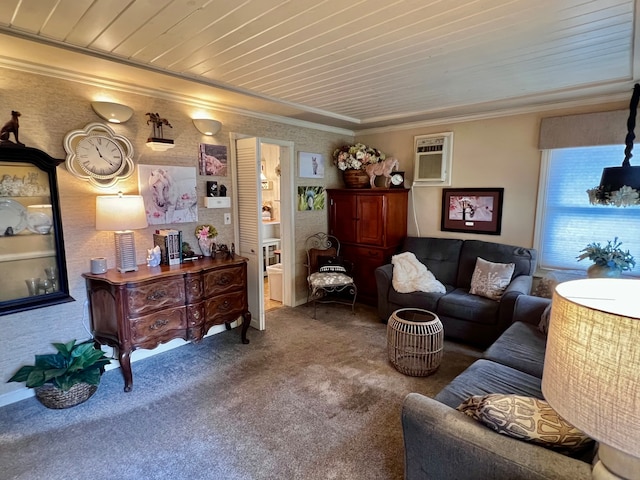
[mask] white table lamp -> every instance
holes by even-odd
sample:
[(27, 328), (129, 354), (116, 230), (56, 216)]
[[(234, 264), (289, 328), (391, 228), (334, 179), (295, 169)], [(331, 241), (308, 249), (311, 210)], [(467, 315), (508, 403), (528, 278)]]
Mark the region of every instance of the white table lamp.
[(586, 279), (561, 283), (556, 288), (553, 298), (542, 382), (542, 390), (545, 398), (558, 414), (599, 443), (599, 461), (593, 469), (593, 478), (640, 480), (640, 280), (626, 279)]
[(114, 231), (115, 235), (116, 257), (116, 267), (119, 272), (138, 271), (137, 267), (133, 229), (142, 229), (148, 226), (144, 204), (143, 197), (139, 195), (125, 195), (120, 194), (111, 196), (96, 196), (96, 229)]

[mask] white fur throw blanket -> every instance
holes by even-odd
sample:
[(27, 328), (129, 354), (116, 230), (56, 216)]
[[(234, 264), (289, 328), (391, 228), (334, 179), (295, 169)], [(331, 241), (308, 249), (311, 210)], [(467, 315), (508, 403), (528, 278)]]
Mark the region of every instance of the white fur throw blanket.
[(416, 291), (446, 293), (446, 289), (442, 283), (436, 279), (434, 275), (428, 270), (426, 266), (419, 261), (411, 251), (392, 256), (393, 271), (392, 284), (395, 290), (400, 293), (410, 293)]

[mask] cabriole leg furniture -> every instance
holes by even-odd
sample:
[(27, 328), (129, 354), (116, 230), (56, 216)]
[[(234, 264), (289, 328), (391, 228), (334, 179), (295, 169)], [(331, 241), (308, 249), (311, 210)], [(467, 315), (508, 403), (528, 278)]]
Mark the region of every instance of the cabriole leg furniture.
[(122, 273), (112, 268), (103, 274), (83, 273), (86, 283), (92, 331), (95, 343), (109, 345), (117, 350), (125, 383), (124, 392), (130, 392), (133, 383), (130, 356), (133, 351), (139, 348), (152, 349), (175, 338), (200, 341), (212, 326), (224, 324), (228, 330), (236, 319), (243, 317), (241, 332), (241, 342), (248, 345), (247, 332), (252, 317), (248, 309), (247, 286), (247, 259), (237, 256), (232, 261), (208, 257), (179, 265), (151, 267), (140, 265), (138, 271)]

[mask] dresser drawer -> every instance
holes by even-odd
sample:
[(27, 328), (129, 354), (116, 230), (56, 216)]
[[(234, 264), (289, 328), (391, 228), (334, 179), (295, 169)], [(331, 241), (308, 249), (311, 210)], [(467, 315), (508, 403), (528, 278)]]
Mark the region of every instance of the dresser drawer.
[(138, 284), (133, 287), (129, 287), (127, 291), (128, 308), (130, 317), (136, 317), (160, 309), (168, 308), (185, 304), (185, 290), (183, 277), (178, 277)]
[(137, 345), (145, 348), (145, 344), (151, 341), (155, 344), (180, 336), (175, 331), (185, 331), (187, 326), (187, 320), (186, 307), (182, 306), (165, 310), (131, 320), (131, 326), (132, 342)]
[(205, 298), (214, 295), (219, 295), (238, 290), (244, 290), (246, 283), (246, 269), (243, 265), (211, 271), (205, 274), (203, 279), (204, 283), (204, 294)]
[(207, 329), (211, 326), (233, 321), (247, 310), (247, 299), (244, 290), (228, 294), (219, 296), (209, 299), (205, 302), (206, 321)]

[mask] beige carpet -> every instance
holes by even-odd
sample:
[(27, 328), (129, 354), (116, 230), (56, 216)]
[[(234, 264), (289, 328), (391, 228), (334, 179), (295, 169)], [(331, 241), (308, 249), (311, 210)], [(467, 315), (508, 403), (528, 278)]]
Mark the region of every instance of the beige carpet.
[(400, 410), (403, 397), (412, 390), (432, 396), (479, 355), (475, 350), (447, 342), (442, 367), (431, 377), (417, 378), (402, 375), (388, 363), (386, 351), (386, 326), (377, 319), (374, 308), (357, 305), (357, 316), (352, 316), (348, 308), (338, 305), (319, 306), (316, 320), (311, 319), (312, 307), (283, 308), (267, 312), (267, 331), (249, 330), (250, 345), (241, 345), (237, 329), (133, 363), (134, 391), (124, 394), (120, 369), (107, 371), (95, 396), (85, 403), (67, 410), (48, 410), (32, 398), (0, 409), (0, 479), (7, 479), (306, 479), (401, 479), (403, 475), (403, 452)]

